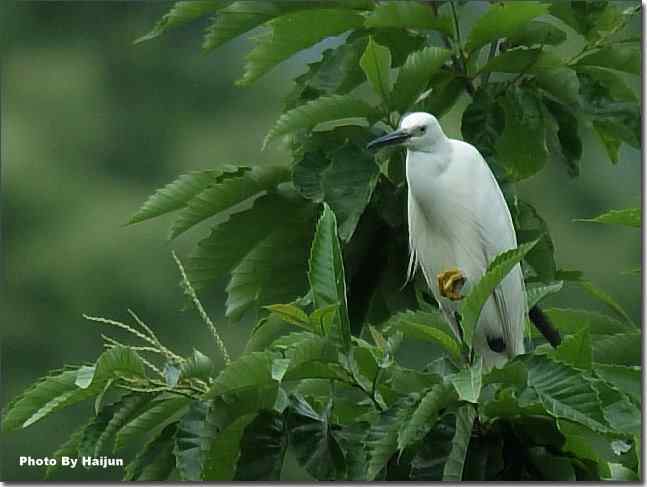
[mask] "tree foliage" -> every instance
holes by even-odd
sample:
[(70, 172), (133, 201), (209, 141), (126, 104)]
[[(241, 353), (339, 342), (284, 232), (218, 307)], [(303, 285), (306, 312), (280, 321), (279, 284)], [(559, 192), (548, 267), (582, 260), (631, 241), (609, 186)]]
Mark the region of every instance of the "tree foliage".
[[(88, 319), (127, 330), (143, 343), (129, 346), (105, 336), (107, 349), (95, 363), (51, 372), (8, 404), (1, 421), (4, 432), (25, 428), (65, 407), (94, 398), (92, 418), (53, 455), (81, 456), (137, 444), (141, 445), (123, 473), (126, 480), (163, 480), (174, 474), (184, 480), (279, 480), (288, 448), (308, 475), (320, 480), (553, 480), (636, 479), (640, 471), (640, 331), (617, 301), (576, 273), (558, 269), (548, 225), (535, 208), (516, 196), (515, 185), (557, 162), (569, 178), (579, 175), (582, 150), (580, 132), (592, 129), (615, 165), (621, 144), (640, 147), (640, 112), (636, 97), (623, 79), (640, 73), (640, 48), (625, 28), (638, 8), (623, 10), (614, 2), (492, 2), (466, 33), (461, 17), (466, 1), (179, 1), (140, 42), (156, 38), (202, 18), (209, 18), (203, 48), (213, 49), (260, 26), (262, 30), (247, 58), (240, 84), (250, 84), (282, 62), (329, 37), (342, 39), (295, 79), (283, 112), (267, 133), (264, 146), (287, 138), (292, 157), (289, 166), (229, 166), (186, 174), (154, 193), (129, 220), (136, 223), (174, 212), (170, 239), (200, 224), (209, 224), (210, 234), (199, 241), (182, 272), (184, 289), (197, 303), (196, 291), (227, 278), (226, 317), (235, 322), (248, 315), (257, 321), (245, 352), (218, 370), (203, 352), (182, 358), (165, 346), (134, 313), (135, 326), (101, 318)], [(420, 109), (440, 115), (455, 108), (460, 96), (470, 98), (462, 114), (462, 136), (480, 150), (506, 191), (521, 246), (496, 258), (460, 305), (463, 339), (455, 338), (419, 280), (402, 285), (406, 259), (406, 185), (402, 155), (394, 152), (372, 155), (365, 150), (367, 140), (397, 125), (403, 113)], [(607, 306), (614, 316), (582, 310), (550, 309), (545, 312), (563, 333), (563, 344), (550, 350), (534, 332), (529, 338), (537, 348), (487, 372), (470, 346), (483, 303), (516, 264), (524, 263), (531, 307), (570, 281)], [(423, 370), (408, 369), (399, 363), (397, 353), (403, 339), (429, 342), (441, 352)], [(580, 221), (640, 227), (641, 209), (623, 209)], [(567, 56), (558, 47), (573, 36), (578, 36), (582, 49)], [(199, 310), (222, 348), (218, 331), (200, 305)], [(107, 390), (117, 393), (117, 401), (103, 403)]]

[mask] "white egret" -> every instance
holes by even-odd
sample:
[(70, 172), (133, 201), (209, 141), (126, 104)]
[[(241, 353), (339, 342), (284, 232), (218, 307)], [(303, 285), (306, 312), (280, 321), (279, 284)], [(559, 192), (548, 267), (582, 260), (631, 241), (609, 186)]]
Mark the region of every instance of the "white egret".
[[(369, 149), (396, 144), (406, 147), (406, 175), (408, 186), (408, 217), (410, 252), (409, 278), (420, 267), (427, 283), (456, 336), (461, 339), (460, 324), (457, 320), (458, 299), (453, 286), (459, 281), (477, 283), (498, 253), (518, 247), (511, 215), (501, 190), (487, 163), (475, 147), (463, 141), (447, 138), (435, 116), (417, 111), (402, 118), (399, 129), (368, 144)], [(484, 305), (473, 339), (473, 346), (476, 353), (483, 357), (484, 366), (489, 368), (524, 352), (523, 334), (527, 303), (521, 266), (517, 265), (504, 279)]]

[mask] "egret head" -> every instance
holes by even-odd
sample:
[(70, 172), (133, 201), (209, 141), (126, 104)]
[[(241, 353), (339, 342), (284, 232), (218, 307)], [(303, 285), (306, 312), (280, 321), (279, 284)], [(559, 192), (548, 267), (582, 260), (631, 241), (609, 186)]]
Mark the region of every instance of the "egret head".
[(416, 112), (408, 114), (402, 118), (398, 130), (376, 139), (370, 142), (367, 146), (368, 149), (375, 149), (389, 145), (402, 145), (413, 151), (431, 152), (439, 141), (444, 141), (446, 137), (438, 121), (433, 115), (423, 112)]

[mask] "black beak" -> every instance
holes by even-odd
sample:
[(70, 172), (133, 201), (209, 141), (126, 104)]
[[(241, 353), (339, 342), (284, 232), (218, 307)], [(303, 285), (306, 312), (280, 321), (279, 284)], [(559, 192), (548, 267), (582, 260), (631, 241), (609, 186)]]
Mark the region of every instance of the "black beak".
[(373, 140), (367, 144), (367, 149), (372, 150), (391, 145), (396, 145), (402, 143), (412, 136), (403, 130), (398, 130)]

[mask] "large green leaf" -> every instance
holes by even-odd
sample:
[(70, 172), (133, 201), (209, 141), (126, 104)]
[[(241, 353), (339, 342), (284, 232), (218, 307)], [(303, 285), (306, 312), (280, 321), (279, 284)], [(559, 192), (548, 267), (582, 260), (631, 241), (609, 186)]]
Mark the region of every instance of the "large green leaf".
[[(566, 166), (569, 176), (575, 177), (579, 175), (582, 152), (582, 144), (578, 130), (578, 121), (574, 114), (561, 104), (544, 99), (544, 103), (547, 109), (544, 113), (546, 125), (546, 140), (553, 160)], [(559, 77), (555, 79), (555, 90), (567, 96), (562, 97), (566, 103), (577, 104), (579, 84), (576, 74), (572, 73), (574, 80), (578, 83), (575, 87), (568, 83), (570, 79), (563, 79)], [(572, 87), (575, 98), (568, 94)]]
[(563, 285), (563, 281), (558, 281), (550, 285), (528, 286), (526, 287), (526, 291), (528, 307), (530, 309), (543, 300), (547, 296), (558, 292), (562, 289)]
[(391, 96), (391, 104), (392, 108), (402, 113), (408, 110), (422, 93), (427, 89), (433, 74), (437, 72), (449, 58), (451, 54), (450, 50), (430, 46), (410, 54), (404, 64), (400, 69)]
[(301, 130), (310, 130), (319, 124), (330, 121), (360, 117), (373, 117), (375, 109), (363, 101), (347, 95), (332, 95), (318, 98), (298, 107), (283, 113), (270, 130), (264, 140), (263, 147), (265, 147), (275, 138)]
[[(549, 308), (544, 310), (551, 323), (564, 334), (568, 334), (575, 333), (584, 328), (588, 328), (591, 334), (597, 340), (594, 335), (611, 335), (619, 333), (628, 333), (636, 330), (631, 325), (617, 320), (609, 316), (598, 313), (585, 310), (581, 310), (561, 308)], [(541, 336), (538, 331), (532, 329), (533, 336)]]
[(246, 426), (240, 442), (240, 455), (234, 480), (241, 481), (254, 481), (259, 480), (266, 481), (279, 480), (287, 445), (287, 431), (284, 417), (268, 411), (262, 411), (257, 417)]
[(533, 48), (529, 49), (517, 49), (504, 52), (493, 58), (479, 71), (483, 73), (495, 72), (510, 73), (519, 73), (523, 72), (532, 74), (541, 73), (547, 70), (558, 67), (563, 63), (561, 59), (555, 55), (538, 48)]
[(370, 28), (384, 28), (437, 30), (448, 35), (453, 35), (453, 27), (451, 18), (446, 15), (442, 15), (436, 16), (433, 9), (429, 6), (415, 2), (389, 1), (385, 1), (379, 3), (376, 7), (367, 17), (365, 25)]
[(155, 481), (166, 480), (175, 467), (175, 460), (173, 456), (174, 438), (177, 428), (177, 423), (172, 423), (165, 427), (158, 436), (154, 437), (151, 441), (146, 444), (133, 461), (129, 462), (126, 468), (123, 480), (130, 481), (138, 480), (141, 481)]
[(482, 360), (479, 356), (473, 365), (461, 369), (456, 373), (451, 375), (447, 378), (456, 391), (460, 400), (478, 404), (481, 392), (482, 384)]
[(576, 368), (590, 370), (592, 366), (592, 354), (591, 345), (592, 347), (590, 332), (589, 328), (583, 328), (573, 335), (568, 335), (556, 349), (551, 354), (552, 358)]
[(505, 128), (496, 145), (498, 162), (505, 167), (509, 175), (516, 180), (523, 179), (533, 175), (543, 168), (547, 161), (548, 155), (545, 140), (545, 129), (541, 101), (534, 93), (517, 87), (511, 87), (507, 92), (503, 102), (503, 106), (505, 113)]
[(346, 468), (343, 451), (333, 433), (333, 426), (330, 422), (330, 416), (331, 402), (322, 414), (317, 413), (302, 397), (292, 397), (291, 402), (289, 420), (289, 440), (299, 464), (311, 475), (318, 480), (339, 480), (345, 477)]
[(103, 407), (99, 413), (84, 427), (78, 446), (78, 457), (93, 457), (97, 456), (102, 447), (101, 440), (103, 434), (114, 416), (116, 409), (116, 404), (111, 404)]
[[(563, 66), (543, 70), (536, 73), (535, 80), (540, 87), (561, 102), (570, 106), (577, 106), (580, 102), (580, 97), (579, 92), (580, 86), (579, 79), (576, 72), (573, 69)], [(559, 119), (559, 113), (555, 113), (556, 109), (551, 111), (555, 117)], [(547, 108), (552, 108), (549, 104)]]
[(577, 64), (586, 66), (587, 65), (597, 66), (625, 72), (637, 75), (640, 75), (641, 69), (641, 52), (639, 46), (625, 45), (614, 45), (599, 50), (580, 59)]
[(231, 0), (192, 0), (188, 1), (177, 1), (168, 13), (163, 16), (161, 20), (157, 23), (149, 33), (137, 39), (136, 43), (146, 41), (160, 36), (170, 29), (178, 27), (194, 21), (202, 17), (216, 12), (231, 3)]
[(520, 31), (533, 19), (546, 13), (549, 6), (533, 1), (510, 1), (508, 2), (491, 4), (485, 14), (480, 17), (473, 26), (466, 43), (465, 48), (469, 51), (473, 51), (496, 39), (513, 35)]
[(210, 445), (210, 433), (206, 420), (209, 407), (209, 402), (196, 400), (192, 402), (186, 414), (182, 417), (178, 423), (175, 438), (174, 454), (176, 459), (176, 466), (179, 475), (182, 480), (194, 481), (201, 481), (203, 468)]
[(288, 13), (270, 21), (269, 24), (271, 31), (257, 38), (255, 47), (246, 57), (245, 73), (239, 83), (244, 85), (249, 84), (261, 77), (278, 64), (300, 51), (312, 46), (330, 36), (335, 36), (363, 25), (363, 17), (356, 13), (342, 9), (318, 9), (316, 10), (306, 10)]
[(164, 395), (156, 398), (147, 404), (146, 409), (121, 427), (116, 433), (114, 447), (115, 451), (126, 447), (135, 439), (140, 438), (149, 434), (153, 431), (158, 430), (160, 426), (165, 424), (181, 415), (192, 401), (188, 397), (182, 396)]
[(389, 107), (389, 99), (393, 85), (393, 81), (391, 77), (391, 54), (389, 49), (375, 42), (371, 37), (359, 62), (360, 66), (364, 72), (369, 83), (376, 94), (378, 94), (385, 105)]
[(113, 439), (119, 429), (120, 429), (137, 415), (144, 410), (151, 398), (151, 394), (130, 394), (123, 397), (115, 406), (115, 411), (96, 443), (94, 454), (90, 456), (100, 456), (103, 445), (108, 441)]
[(598, 394), (604, 417), (609, 425), (613, 428), (614, 433), (635, 436), (640, 435), (642, 430), (641, 425), (641, 413), (637, 406), (630, 401), (626, 396), (605, 382), (601, 381), (594, 381), (593, 386)]
[(269, 352), (254, 352), (242, 356), (228, 365), (216, 378), (210, 390), (207, 394), (207, 397), (214, 397), (231, 393), (242, 392), (248, 389), (258, 388), (274, 384), (275, 382), (272, 376), (272, 362), (276, 355)]
[(255, 415), (251, 414), (247, 414), (240, 417), (216, 435), (210, 445), (209, 450), (205, 458), (205, 462), (202, 474), (202, 480), (207, 481), (232, 481), (235, 474), (236, 465), (240, 452), (240, 441), (247, 425), (254, 419)]
[(603, 303), (614, 312), (617, 316), (631, 324), (635, 324), (631, 318), (621, 305), (612, 297), (604, 291), (596, 287), (590, 281), (582, 281), (577, 283), (592, 296)]
[(476, 410), (470, 404), (465, 404), (458, 409), (456, 413), (456, 426), (451, 448), (443, 469), (443, 481), (451, 481), (458, 482), (462, 481), (464, 467), (474, 422), (477, 416)]
[(108, 382), (120, 377), (141, 378), (145, 376), (144, 366), (139, 357), (129, 349), (122, 347), (115, 347), (101, 354), (94, 367), (84, 366), (77, 369), (69, 369), (43, 378), (14, 399), (6, 406), (3, 416), (2, 427), (4, 431), (27, 427), (54, 412), (71, 405), (90, 398), (101, 393)]
[(597, 338), (593, 343), (593, 361), (599, 363), (632, 366), (637, 365), (641, 365), (641, 343), (642, 341), (641, 334), (634, 329), (634, 332), (611, 335)]
[(505, 117), (504, 112), (499, 103), (492, 85), (478, 88), (471, 103), (466, 107), (462, 117), (461, 130), (464, 140), (475, 146), (482, 155), (487, 159), (496, 153), (496, 143), (505, 125)]
[(558, 363), (544, 356), (533, 356), (528, 363), (528, 386), (534, 390), (546, 411), (556, 418), (562, 418), (577, 422), (599, 432), (607, 432), (608, 428), (600, 406), (597, 393), (580, 371)]
[(310, 254), (308, 278), (312, 289), (315, 307), (320, 308), (330, 305), (339, 304), (337, 312), (337, 324), (339, 328), (339, 335), (343, 345), (346, 349), (350, 348), (351, 335), (347, 304), (345, 275), (343, 261), (337, 230), (337, 221), (335, 215), (329, 206), (324, 203), (324, 209), (318, 223)]
[(640, 403), (641, 399), (641, 368), (637, 366), (627, 366), (608, 364), (599, 364), (595, 363), (594, 368), (595, 374), (603, 379), (611, 386), (626, 394), (633, 399), (636, 403)]
[(526, 24), (524, 28), (509, 36), (506, 43), (511, 47), (515, 47), (521, 45), (530, 47), (536, 45), (556, 45), (565, 41), (567, 37), (566, 32), (553, 24), (538, 20), (534, 20)]
[(471, 348), (472, 340), (482, 308), (493, 292), (499, 284), (537, 243), (536, 241), (521, 245), (516, 249), (510, 250), (500, 254), (492, 262), (488, 267), (487, 271), (483, 277), (472, 288), (461, 304), (460, 311), (462, 318), (461, 323), (461, 327), (463, 331), (463, 339), (467, 346)]
[(176, 237), (203, 220), (220, 213), (264, 191), (271, 190), (280, 183), (289, 179), (289, 169), (281, 166), (257, 166), (237, 177), (230, 177), (209, 186), (189, 199), (173, 224), (169, 234), (171, 239)]
[(616, 210), (611, 210), (594, 218), (588, 219), (579, 219), (575, 221), (607, 224), (611, 224), (627, 226), (636, 228), (640, 228), (641, 224), (641, 208), (626, 208), (628, 209)]
[(427, 436), (411, 461), (411, 479), (417, 481), (439, 481), (443, 479), (443, 475), (444, 467), (452, 450), (452, 441), (455, 435), (456, 429), (456, 416), (453, 412), (444, 415)]
[(612, 445), (613, 438), (594, 431), (581, 424), (563, 419), (559, 419), (557, 423), (560, 431), (566, 440), (562, 448), (564, 452), (569, 452), (582, 459), (589, 459), (597, 463), (608, 462), (616, 462), (621, 459), (614, 451)]
[(607, 36), (610, 32), (616, 28), (624, 21), (622, 12), (616, 6), (616, 2), (605, 1), (590, 1), (552, 2), (550, 6), (550, 13), (561, 20), (581, 34), (589, 41), (597, 41)]
[(401, 452), (410, 445), (414, 444), (423, 439), (434, 426), (439, 417), (439, 413), (452, 402), (456, 400), (456, 396), (451, 387), (444, 384), (436, 384), (430, 389), (424, 392), (420, 400), (412, 411), (409, 417), (405, 419), (398, 434), (397, 446)]
[(525, 260), (530, 265), (537, 275), (540, 280), (544, 282), (550, 282), (556, 279), (557, 267), (555, 261), (554, 254), (555, 248), (549, 230), (548, 225), (535, 208), (523, 200), (516, 199), (513, 208), (513, 215), (518, 243), (524, 243), (539, 240), (532, 250), (526, 255)]

